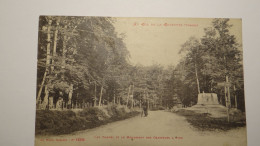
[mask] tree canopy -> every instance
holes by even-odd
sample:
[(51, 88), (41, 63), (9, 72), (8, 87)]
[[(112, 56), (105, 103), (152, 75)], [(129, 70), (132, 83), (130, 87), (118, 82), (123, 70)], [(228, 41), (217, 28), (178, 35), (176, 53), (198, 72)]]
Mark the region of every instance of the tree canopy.
[[(185, 54), (176, 66), (170, 66), (166, 67), (156, 64), (150, 66), (132, 65), (129, 61), (130, 54), (124, 42), (124, 35), (118, 35), (113, 24), (117, 20), (107, 17), (91, 17), (41, 16), (39, 23), (37, 91), (37, 105), (43, 101), (48, 102), (43, 109), (49, 108), (49, 98), (52, 97), (55, 104), (61, 97), (66, 105), (83, 106), (88, 103), (94, 106), (111, 103), (118, 104), (123, 104), (129, 107), (140, 105), (144, 100), (149, 102), (153, 106), (159, 106), (172, 107), (179, 103), (185, 106), (190, 106), (196, 103), (198, 93), (204, 92), (217, 93), (221, 103), (225, 104), (224, 91), (223, 86), (219, 86), (219, 83), (225, 82), (227, 77), (231, 85), (231, 93), (238, 98), (238, 108), (244, 110), (244, 98), (242, 53), (241, 44), (238, 44), (235, 36), (230, 33), (231, 24), (229, 24), (229, 19), (214, 19), (210, 27), (204, 29), (204, 37), (198, 38), (191, 36), (181, 47), (179, 54)], [(233, 97), (230, 102), (234, 104), (235, 100)]]

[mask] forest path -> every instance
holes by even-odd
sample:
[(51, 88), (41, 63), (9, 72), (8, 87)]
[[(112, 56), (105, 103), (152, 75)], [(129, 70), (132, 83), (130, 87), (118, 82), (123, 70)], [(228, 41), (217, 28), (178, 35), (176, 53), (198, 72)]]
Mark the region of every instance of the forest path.
[[(148, 117), (144, 117), (138, 116), (128, 119), (111, 123), (95, 128), (81, 131), (73, 133), (68, 135), (54, 136), (49, 137), (45, 136), (37, 136), (35, 142), (35, 146), (55, 146), (59, 145), (66, 146), (147, 146), (166, 146), (170, 145), (179, 146), (245, 146), (246, 144), (246, 129), (245, 127), (224, 132), (200, 132), (192, 127), (186, 120), (184, 117), (169, 112), (163, 111), (149, 111)], [(71, 141), (77, 138), (84, 138), (86, 141)], [(166, 138), (168, 137), (171, 139), (156, 139), (156, 137)], [(57, 141), (57, 139), (62, 139), (68, 141)], [(51, 139), (54, 141), (46, 141), (46, 139)], [(140, 137), (138, 138), (127, 138), (128, 137)], [(148, 140), (147, 137), (152, 137)], [(116, 138), (117, 135), (120, 138)], [(121, 138), (123, 135), (125, 138)], [(176, 139), (177, 136), (180, 139)], [(45, 141), (41, 141), (42, 138)]]

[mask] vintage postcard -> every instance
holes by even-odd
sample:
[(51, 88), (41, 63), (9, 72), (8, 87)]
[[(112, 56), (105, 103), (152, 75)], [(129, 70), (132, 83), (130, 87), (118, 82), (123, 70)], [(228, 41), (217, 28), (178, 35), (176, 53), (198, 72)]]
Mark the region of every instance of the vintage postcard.
[(35, 146), (173, 146), (247, 146), (245, 103), (243, 68), (242, 30), (242, 20), (229, 18), (139, 18), (63, 16), (39, 16), (37, 83), (36, 110)]

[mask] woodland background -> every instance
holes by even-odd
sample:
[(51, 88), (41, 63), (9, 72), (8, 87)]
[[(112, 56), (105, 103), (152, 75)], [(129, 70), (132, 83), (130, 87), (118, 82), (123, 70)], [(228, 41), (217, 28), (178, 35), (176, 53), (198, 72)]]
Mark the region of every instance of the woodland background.
[[(99, 17), (69, 17), (41, 16), (39, 26), (38, 60), (37, 95), (37, 105), (41, 101), (48, 100), (51, 96), (55, 105), (59, 97), (62, 97), (66, 106), (82, 108), (87, 104), (90, 106), (99, 106), (111, 103), (118, 104), (122, 104), (132, 108), (137, 105), (140, 105), (143, 100), (147, 101), (151, 107), (162, 106), (166, 108), (171, 108), (175, 105), (181, 103), (184, 107), (196, 104), (197, 96), (201, 92), (210, 93), (217, 93), (220, 102), (224, 105), (227, 100), (230, 100), (232, 106), (244, 111), (244, 82), (243, 77), (242, 44), (237, 43), (236, 37), (228, 32), (233, 25), (229, 23), (229, 19), (213, 19), (211, 27), (204, 28), (205, 35), (201, 38), (190, 37), (181, 47), (179, 54), (185, 54), (177, 66), (164, 67), (159, 64), (155, 64), (151, 66), (131, 65), (129, 61), (130, 55), (124, 43), (124, 34), (117, 34), (113, 25), (117, 18)], [(48, 104), (37, 108), (49, 109), (49, 100)], [(228, 82), (229, 86), (224, 89), (223, 82)], [(229, 94), (230, 99), (227, 99), (227, 94)]]

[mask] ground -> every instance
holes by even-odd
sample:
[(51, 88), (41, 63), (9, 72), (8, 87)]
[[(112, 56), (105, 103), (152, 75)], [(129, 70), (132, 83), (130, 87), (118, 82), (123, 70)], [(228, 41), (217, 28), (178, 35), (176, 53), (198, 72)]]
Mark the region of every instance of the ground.
[[(210, 131), (202, 132), (196, 129), (189, 124), (185, 118), (176, 114), (165, 111), (149, 111), (148, 117), (144, 117), (138, 116), (128, 119), (111, 123), (92, 129), (81, 131), (66, 135), (56, 136), (37, 136), (35, 140), (35, 146), (55, 146), (59, 145), (66, 146), (71, 146), (75, 145), (80, 146), (147, 146), (166, 146), (170, 145), (179, 146), (246, 146), (246, 128), (244, 127), (231, 130), (224, 132)], [(80, 138), (78, 139), (83, 141), (76, 141), (77, 138)], [(54, 141), (46, 141), (46, 139), (52, 140)], [(57, 141), (59, 140), (68, 140), (66, 141)], [(116, 136), (120, 136), (117, 139)], [(120, 137), (124, 136), (125, 138)], [(162, 138), (164, 139), (157, 139)]]

